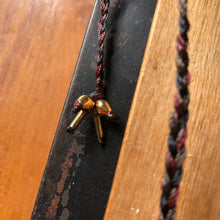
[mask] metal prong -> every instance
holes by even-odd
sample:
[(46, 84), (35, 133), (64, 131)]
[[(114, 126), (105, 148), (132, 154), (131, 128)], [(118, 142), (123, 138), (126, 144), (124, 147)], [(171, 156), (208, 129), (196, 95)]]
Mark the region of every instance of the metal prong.
[(83, 119), (88, 112), (86, 111), (80, 110), (70, 125), (67, 129), (67, 131), (71, 133), (72, 132), (76, 129)]
[(99, 141), (99, 139), (102, 140), (103, 138), (103, 133), (100, 117), (98, 115), (94, 114), (93, 113), (93, 117), (95, 126), (96, 132), (98, 139)]

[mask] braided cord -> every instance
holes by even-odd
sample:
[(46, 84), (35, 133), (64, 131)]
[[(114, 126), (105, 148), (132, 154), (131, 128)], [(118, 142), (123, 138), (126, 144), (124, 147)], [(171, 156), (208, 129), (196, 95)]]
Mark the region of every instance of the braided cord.
[(95, 99), (103, 99), (104, 97), (103, 91), (104, 89), (104, 81), (103, 83), (104, 73), (103, 63), (104, 53), (104, 41), (106, 34), (106, 25), (108, 17), (108, 11), (110, 4), (110, 0), (100, 0), (101, 11), (102, 17), (98, 22), (98, 32), (99, 32), (98, 36), (99, 50), (97, 59), (97, 63), (96, 78), (96, 89), (90, 96), (94, 98)]
[(168, 137), (168, 145), (169, 151), (167, 152), (165, 164), (166, 166), (166, 172), (164, 177), (162, 181), (162, 193), (160, 207), (161, 205), (161, 212), (158, 220), (171, 220), (175, 218), (176, 210), (176, 201), (178, 197), (179, 193), (179, 184), (183, 173), (182, 166), (186, 156), (185, 142), (187, 135), (187, 129), (186, 124), (188, 120), (188, 116), (189, 94), (188, 85), (190, 81), (190, 75), (188, 71), (188, 63), (189, 63), (187, 50), (188, 42), (188, 38), (187, 33), (189, 29), (189, 24), (187, 16), (187, 0), (179, 0), (178, 3), (180, 15), (179, 20), (179, 30), (180, 32), (177, 37), (177, 43), (176, 41), (177, 51), (176, 61), (177, 73), (176, 83), (177, 85), (177, 92), (174, 98), (174, 108), (171, 113), (169, 125), (170, 125), (170, 133)]

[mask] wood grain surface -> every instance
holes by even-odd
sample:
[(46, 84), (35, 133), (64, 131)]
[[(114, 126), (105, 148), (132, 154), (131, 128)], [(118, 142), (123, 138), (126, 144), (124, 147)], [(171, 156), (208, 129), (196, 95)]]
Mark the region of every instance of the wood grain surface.
[[(178, 30), (178, 16), (177, 1), (165, 0), (159, 0), (141, 70), (138, 83), (129, 118), (110, 197), (105, 216), (105, 220), (132, 219), (138, 219), (150, 220), (158, 218), (161, 189), (161, 182), (165, 167), (165, 154), (167, 150), (168, 122), (170, 112), (173, 106), (173, 99), (176, 90), (175, 85), (175, 41)], [(186, 145), (188, 150), (186, 161), (184, 165), (184, 173), (180, 188), (176, 220), (220, 220), (220, 214), (220, 132), (220, 91), (219, 87), (220, 81), (220, 15), (219, 11), (220, 5), (220, 0), (195, 0), (188, 3), (189, 18), (191, 25), (189, 36), (189, 49), (191, 80), (190, 89), (191, 93), (190, 116), (188, 127), (188, 137)]]
[(17, 220), (30, 218), (33, 207), (56, 129), (68, 89), (74, 70), (75, 65), (82, 42), (93, 6), (95, 0), (49, 0), (45, 1), (27, 0), (0, 0), (0, 43), (1, 47), (0, 58), (0, 169), (0, 219), (5, 220), (10, 219)]

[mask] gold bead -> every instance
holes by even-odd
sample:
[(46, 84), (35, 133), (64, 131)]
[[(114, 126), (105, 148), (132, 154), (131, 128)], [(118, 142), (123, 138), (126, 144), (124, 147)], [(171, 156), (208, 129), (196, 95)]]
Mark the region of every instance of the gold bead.
[(92, 110), (95, 104), (93, 100), (87, 95), (84, 95), (80, 96), (77, 100), (81, 105), (83, 110)]
[(100, 116), (108, 116), (112, 111), (112, 110), (109, 104), (106, 100), (98, 100), (95, 104), (95, 109), (96, 113)]

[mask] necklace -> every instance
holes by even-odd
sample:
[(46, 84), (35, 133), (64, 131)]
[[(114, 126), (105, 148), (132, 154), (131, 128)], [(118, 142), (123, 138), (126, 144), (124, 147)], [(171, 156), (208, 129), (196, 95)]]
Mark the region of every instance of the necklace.
[[(174, 101), (174, 107), (170, 117), (170, 133), (168, 139), (168, 146), (169, 150), (166, 156), (166, 172), (162, 182), (161, 211), (159, 218), (161, 220), (170, 220), (175, 218), (176, 210), (176, 203), (179, 193), (179, 185), (182, 175), (182, 165), (186, 157), (185, 142), (187, 135), (187, 131), (186, 124), (188, 120), (188, 116), (189, 94), (188, 85), (190, 81), (190, 75), (188, 71), (188, 52), (187, 54), (188, 38), (187, 33), (189, 29), (189, 24), (187, 16), (187, 0), (179, 0), (178, 3), (180, 13), (179, 22), (179, 29), (180, 33), (177, 37), (177, 54), (176, 58), (177, 76), (176, 84), (178, 89)], [(99, 37), (98, 35), (99, 50), (97, 59), (96, 82), (96, 90), (89, 95), (81, 95), (74, 103), (73, 108), (73, 112), (78, 114), (77, 115), (67, 129), (68, 132), (73, 132), (79, 125), (87, 114), (91, 111), (94, 122), (99, 144), (104, 145), (103, 136), (104, 138), (100, 117), (104, 116), (108, 119), (114, 119), (115, 116), (108, 102), (104, 98), (104, 84), (103, 80), (104, 76), (104, 67), (103, 63), (104, 55), (104, 41), (106, 34), (106, 25), (108, 17), (108, 9), (110, 4), (110, 0), (100, 0), (101, 12), (102, 17), (98, 22), (98, 29)]]
[(73, 112), (78, 114), (77, 115), (67, 129), (68, 132), (73, 132), (78, 126), (86, 115), (90, 112), (92, 112), (92, 114), (95, 126), (97, 136), (99, 144), (102, 145), (104, 144), (103, 137), (104, 137), (100, 117), (103, 116), (107, 117), (107, 119), (111, 120), (115, 118), (115, 115), (112, 110), (108, 102), (104, 98), (104, 94), (103, 92), (104, 88), (104, 84), (103, 80), (104, 76), (104, 67), (103, 63), (104, 53), (104, 41), (106, 34), (106, 25), (108, 17), (108, 9), (110, 4), (110, 0), (100, 0), (101, 11), (102, 19), (99, 19), (98, 24), (98, 30), (99, 34), (98, 38), (99, 50), (97, 60), (97, 69), (95, 74), (96, 78), (96, 88), (94, 92), (89, 95), (83, 95), (78, 98), (75, 102), (73, 106)]
[(187, 135), (187, 131), (186, 124), (188, 120), (188, 116), (189, 94), (188, 85), (190, 81), (190, 75), (188, 71), (188, 52), (187, 54), (188, 38), (187, 33), (189, 29), (189, 24), (187, 16), (187, 0), (179, 0), (178, 4), (180, 13), (179, 22), (179, 30), (180, 32), (177, 37), (177, 54), (176, 58), (177, 74), (177, 78), (176, 82), (177, 86), (177, 92), (174, 99), (174, 108), (171, 113), (170, 120), (170, 133), (168, 139), (168, 146), (169, 150), (166, 156), (166, 172), (162, 182), (161, 210), (159, 220), (170, 220), (175, 218), (176, 210), (176, 201), (178, 197), (179, 193), (179, 184), (181, 180), (182, 174), (182, 165), (186, 157), (185, 142)]

